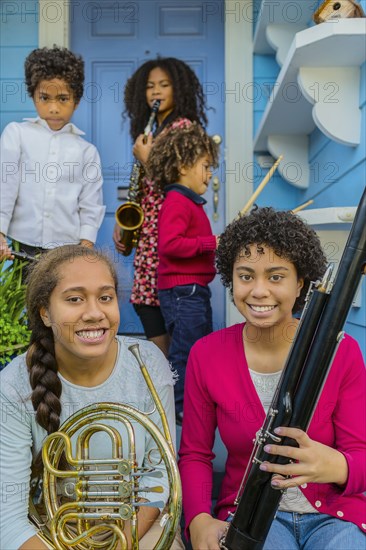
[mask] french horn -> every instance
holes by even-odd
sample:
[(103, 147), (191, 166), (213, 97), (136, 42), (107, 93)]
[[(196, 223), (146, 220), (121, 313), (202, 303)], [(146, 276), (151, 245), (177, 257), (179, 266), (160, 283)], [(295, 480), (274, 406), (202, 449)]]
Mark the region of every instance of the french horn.
[[(94, 549), (113, 550), (117, 549), (128, 550), (125, 525), (129, 521), (132, 550), (138, 550), (138, 510), (143, 506), (164, 508), (161, 522), (162, 532), (153, 550), (168, 550), (172, 544), (179, 524), (181, 512), (181, 484), (172, 441), (164, 409), (146, 367), (141, 358), (138, 344), (133, 344), (128, 348), (135, 356), (153, 399), (155, 407), (160, 416), (164, 434), (146, 414), (130, 405), (114, 403), (98, 403), (85, 407), (74, 414), (61, 426), (60, 430), (47, 436), (42, 449), (44, 467), (43, 484), (43, 499), (48, 521), (46, 527), (38, 535), (50, 548), (60, 550), (89, 550)], [(136, 462), (136, 447), (133, 423), (141, 424), (157, 445), (142, 468)], [(92, 459), (88, 456), (90, 440), (99, 432), (107, 433), (111, 442), (112, 458)], [(139, 499), (139, 493), (161, 494), (163, 490), (158, 481), (164, 474), (155, 466), (163, 464), (167, 473), (169, 488), (169, 496), (166, 504), (153, 498), (149, 501)], [(74, 499), (63, 503), (58, 491), (60, 480), (66, 480), (73, 488)], [(124, 457), (122, 451), (123, 443), (121, 433), (128, 433), (128, 453)], [(157, 478), (156, 486), (144, 487), (144, 477)], [(73, 451), (70, 438), (77, 434), (75, 451)], [(60, 463), (66, 461), (71, 469), (60, 468)], [(120, 425), (122, 429), (117, 429), (115, 425)], [(39, 526), (39, 520), (34, 522)]]

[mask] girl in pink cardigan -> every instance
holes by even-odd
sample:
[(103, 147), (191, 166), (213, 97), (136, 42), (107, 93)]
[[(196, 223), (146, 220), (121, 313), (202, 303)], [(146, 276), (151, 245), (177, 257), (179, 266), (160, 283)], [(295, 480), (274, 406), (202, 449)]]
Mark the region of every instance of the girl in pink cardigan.
[[(226, 530), (229, 513), (235, 512), (234, 502), (251, 453), (256, 432), (261, 428), (291, 345), (298, 323), (293, 314), (301, 309), (310, 281), (316, 280), (324, 273), (326, 261), (316, 234), (295, 215), (263, 207), (230, 224), (221, 237), (217, 254), (217, 267), (224, 284), (231, 292), (234, 303), (246, 322), (214, 333), (197, 342), (191, 351), (187, 367), (185, 389), (184, 416), (179, 465), (183, 484), (183, 500), (186, 528), (194, 550), (219, 550), (219, 540)], [(299, 448), (269, 446), (268, 453), (288, 455), (295, 462), (284, 466), (264, 463), (261, 469), (293, 478), (287, 479), (276, 476), (272, 481), (273, 486), (286, 490), (264, 546), (264, 550), (320, 549), (325, 550), (360, 550), (366, 547), (366, 463), (366, 422), (365, 405), (366, 371), (358, 344), (347, 335), (339, 347), (307, 433), (293, 428), (282, 428), (281, 434), (297, 440)], [(217, 427), (228, 452), (224, 478), (213, 516), (211, 510), (213, 444)]]

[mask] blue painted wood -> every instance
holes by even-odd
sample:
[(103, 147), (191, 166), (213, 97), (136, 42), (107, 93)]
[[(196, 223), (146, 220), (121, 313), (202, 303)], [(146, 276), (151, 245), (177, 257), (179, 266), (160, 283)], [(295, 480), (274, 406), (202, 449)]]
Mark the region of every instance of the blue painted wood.
[(268, 101), (270, 101), (274, 86), (279, 73), (280, 68), (276, 61), (274, 56), (266, 55), (254, 55), (253, 69), (256, 76), (252, 85), (252, 89), (247, 92), (252, 94), (253, 110), (255, 118), (254, 119), (254, 136), (257, 130), (263, 113), (266, 107)]
[[(133, 273), (132, 256), (127, 258), (114, 254), (112, 238), (115, 211), (119, 203), (117, 199), (117, 186), (128, 186), (132, 163), (131, 144), (128, 121), (123, 122), (121, 115), (123, 108), (123, 91), (127, 79), (141, 63), (158, 55), (182, 58), (193, 68), (205, 89), (209, 106), (215, 109), (209, 111), (209, 133), (224, 135), (224, 33), (223, 0), (208, 2), (193, 0), (188, 3), (183, 0), (141, 0), (133, 2), (91, 2), (87, 0), (81, 0), (72, 5), (71, 30), (71, 48), (84, 56), (86, 67), (86, 84), (84, 97), (74, 116), (75, 123), (86, 132), (86, 137), (98, 147), (102, 160), (104, 180), (104, 196), (107, 207), (106, 216), (98, 236), (97, 244), (118, 260), (118, 267), (120, 283), (121, 332), (141, 333), (143, 329), (129, 301)], [(215, 329), (224, 326), (225, 312), (225, 294), (218, 280), (212, 285), (213, 295), (212, 301)], [(220, 193), (219, 222), (212, 221), (213, 205), (212, 189), (205, 196), (208, 202), (207, 211), (211, 219), (214, 233), (218, 234), (224, 229), (224, 190), (222, 182)]]
[[(356, 147), (349, 147), (330, 140), (316, 128), (309, 137), (310, 186), (305, 190), (296, 190), (288, 183), (277, 177), (276, 181), (268, 184), (258, 200), (259, 205), (271, 205), (279, 209), (285, 209), (292, 208), (305, 202), (309, 199), (315, 197), (315, 202), (310, 208), (324, 208), (334, 206), (354, 206), (358, 204), (365, 185), (366, 173), (366, 85), (365, 81), (366, 63), (361, 68), (360, 107), (362, 115), (361, 144)], [(357, 339), (361, 344), (365, 345), (366, 310), (365, 301), (366, 288), (363, 282), (363, 304), (361, 308), (353, 308), (350, 312), (346, 326), (346, 331)], [(275, 80), (277, 75), (275, 55), (254, 55), (254, 81), (262, 87), (266, 81)], [(265, 106), (261, 100), (254, 107), (254, 127), (258, 127)], [(255, 0), (255, 7), (256, 11), (260, 10), (260, 0)], [(255, 177), (254, 183), (256, 188), (260, 181), (260, 177)], [(366, 0), (360, 0), (364, 11), (366, 7)]]
[(14, 0), (10, 1), (1, 1), (0, 6), (0, 56), (1, 72), (0, 77), (1, 99), (0, 131), (11, 121), (21, 121), (23, 117), (34, 116), (35, 111), (32, 100), (27, 95), (24, 80), (24, 60), (31, 50), (38, 46), (38, 1), (27, 1)]

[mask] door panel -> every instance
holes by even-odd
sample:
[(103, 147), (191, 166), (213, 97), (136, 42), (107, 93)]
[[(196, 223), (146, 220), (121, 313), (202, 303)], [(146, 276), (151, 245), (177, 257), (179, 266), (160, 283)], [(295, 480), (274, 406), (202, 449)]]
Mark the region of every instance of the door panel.
[[(215, 0), (211, 2), (175, 0), (143, 0), (131, 2), (119, 2), (79, 0), (71, 3), (71, 48), (82, 55), (85, 61), (86, 79), (84, 97), (74, 116), (74, 121), (86, 134), (86, 138), (96, 145), (101, 155), (104, 180), (104, 200), (107, 207), (105, 219), (98, 236), (97, 245), (110, 253), (116, 259), (119, 275), (120, 287), (119, 298), (121, 309), (121, 333), (142, 333), (142, 327), (129, 301), (133, 272), (133, 256), (125, 258), (115, 253), (112, 238), (115, 211), (119, 205), (117, 187), (128, 187), (129, 179), (133, 162), (129, 132), (129, 121), (122, 118), (123, 102), (123, 92), (126, 81), (141, 63), (158, 55), (180, 58), (190, 65), (200, 80), (206, 93), (208, 102), (209, 133), (224, 136), (224, 102), (222, 98), (224, 79), (224, 22), (222, 14), (223, 0)], [(218, 219), (214, 220), (214, 195), (211, 187), (205, 195), (207, 202), (206, 210), (210, 218), (214, 234), (219, 234), (224, 229), (224, 187), (220, 181)], [(213, 294), (212, 301), (215, 329), (224, 327), (225, 311), (225, 294), (217, 277), (211, 286)], [(224, 152), (224, 140), (220, 150)], [(219, 169), (217, 175), (221, 179)]]

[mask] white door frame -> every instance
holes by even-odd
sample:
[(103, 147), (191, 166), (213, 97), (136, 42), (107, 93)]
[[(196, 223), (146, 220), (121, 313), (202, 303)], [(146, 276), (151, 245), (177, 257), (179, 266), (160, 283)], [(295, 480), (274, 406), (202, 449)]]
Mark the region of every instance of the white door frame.
[[(225, 81), (226, 90), (225, 113), (225, 137), (226, 149), (225, 153), (226, 173), (225, 195), (226, 199), (226, 224), (232, 221), (251, 196), (253, 189), (253, 102), (250, 95), (253, 90), (253, 39), (253, 0), (225, 0)], [(229, 296), (227, 296), (226, 305), (226, 326), (243, 321), (242, 317), (233, 305)]]
[[(252, 193), (253, 187), (253, 103), (251, 97), (253, 74), (252, 50), (253, 44), (253, 0), (224, 0), (221, 13), (225, 23), (225, 83), (222, 83), (220, 91), (225, 112), (225, 137), (226, 149), (224, 154), (225, 162), (225, 173), (221, 176), (226, 178), (225, 192), (226, 207), (225, 212), (227, 224), (237, 215), (240, 205), (244, 206)], [(47, 46), (52, 47), (54, 43), (60, 46), (69, 47), (70, 41), (70, 4), (64, 0), (54, 0), (50, 2), (39, 0), (39, 47)], [(241, 317), (228, 297), (226, 312), (226, 322), (227, 326), (240, 321)]]

